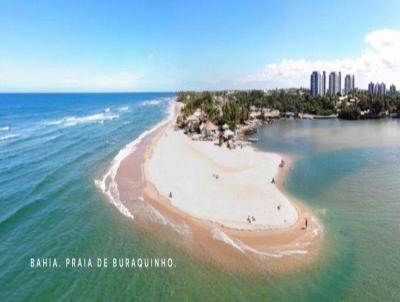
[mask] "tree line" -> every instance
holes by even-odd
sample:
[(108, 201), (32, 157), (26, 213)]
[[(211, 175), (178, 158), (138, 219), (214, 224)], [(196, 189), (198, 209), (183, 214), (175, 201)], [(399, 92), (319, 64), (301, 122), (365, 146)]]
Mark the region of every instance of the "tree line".
[[(383, 113), (400, 113), (400, 94), (389, 94), (382, 96), (376, 94), (372, 95), (365, 91), (356, 91), (350, 94), (347, 100), (342, 100), (340, 105), (340, 96), (336, 95), (311, 96), (308, 89), (289, 89), (285, 90), (275, 90), (266, 92), (261, 90), (237, 91), (207, 91), (201, 92), (185, 91), (177, 93), (178, 102), (182, 102), (186, 105), (182, 111), (183, 117), (190, 116), (198, 107), (206, 114), (208, 118), (217, 124), (226, 123), (232, 126), (243, 122), (249, 119), (252, 105), (258, 109), (266, 109), (279, 110), (283, 115), (285, 112), (302, 113), (325, 116), (339, 113), (338, 118), (349, 119), (358, 119), (362, 118), (361, 112), (369, 112), (364, 116), (370, 118), (377, 117)], [(353, 102), (349, 102), (348, 99), (353, 99)]]

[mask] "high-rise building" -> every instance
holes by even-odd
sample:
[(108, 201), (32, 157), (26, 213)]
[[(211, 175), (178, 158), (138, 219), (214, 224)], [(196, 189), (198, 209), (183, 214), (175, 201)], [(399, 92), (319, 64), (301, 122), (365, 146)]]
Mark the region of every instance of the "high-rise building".
[(384, 96), (386, 93), (386, 87), (385, 83), (378, 84), (377, 82), (378, 90), (377, 88), (377, 93), (382, 96)]
[(310, 91), (312, 96), (322, 95), (322, 80), (320, 72), (316, 71), (314, 71), (313, 73), (312, 71), (310, 82)]
[(322, 76), (322, 95), (325, 95), (326, 93), (326, 73), (327, 72), (323, 71)]
[(379, 83), (373, 84), (375, 83), (370, 82), (368, 86), (368, 90), (369, 94), (377, 94), (382, 96), (386, 95), (386, 84), (382, 82), (383, 83)]
[(355, 87), (354, 86), (355, 78), (354, 80), (354, 75), (350, 75), (348, 73), (345, 77), (345, 84), (344, 91), (346, 95), (353, 91), (354, 91)]
[(396, 94), (396, 86), (393, 84), (391, 85), (389, 90), (390, 94)]
[(374, 88), (374, 94), (377, 94), (379, 89), (381, 88), (379, 88), (380, 84), (379, 83), (375, 83)]
[(335, 94), (335, 88), (336, 78), (336, 74), (333, 72), (332, 71), (329, 75), (329, 86), (328, 90), (331, 95)]
[(329, 75), (329, 94), (334, 95), (341, 93), (341, 72), (337, 73), (335, 72), (331, 72)]
[(370, 94), (374, 94), (375, 91), (375, 87), (373, 82), (370, 82), (368, 86), (368, 93)]
[(341, 77), (341, 73), (339, 70), (338, 77), (338, 91), (341, 95), (342, 93), (342, 86)]

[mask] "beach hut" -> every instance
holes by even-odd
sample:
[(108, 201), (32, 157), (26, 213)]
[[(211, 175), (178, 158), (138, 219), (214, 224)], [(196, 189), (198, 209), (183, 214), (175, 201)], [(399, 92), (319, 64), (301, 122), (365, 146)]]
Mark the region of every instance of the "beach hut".
[(197, 131), (200, 125), (199, 120), (196, 116), (192, 115), (193, 116), (189, 116), (186, 120), (186, 130), (189, 132), (193, 132)]
[(203, 131), (204, 129), (204, 134), (206, 137), (215, 136), (217, 131), (217, 127), (210, 121), (207, 121), (204, 126)]

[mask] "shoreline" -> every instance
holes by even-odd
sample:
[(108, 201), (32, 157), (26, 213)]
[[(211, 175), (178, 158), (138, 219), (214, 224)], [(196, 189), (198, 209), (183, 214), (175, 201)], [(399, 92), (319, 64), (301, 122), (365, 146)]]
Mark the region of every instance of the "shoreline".
[[(213, 263), (229, 270), (245, 272), (264, 271), (282, 272), (298, 269), (311, 262), (315, 257), (319, 248), (322, 235), (319, 223), (308, 208), (300, 202), (288, 196), (286, 192), (282, 191), (284, 178), (289, 166), (278, 170), (276, 175), (277, 181), (276, 185), (294, 207), (298, 216), (293, 223), (285, 227), (261, 229), (248, 229), (232, 228), (216, 221), (196, 217), (172, 204), (168, 197), (161, 194), (149, 177), (149, 163), (154, 156), (155, 148), (161, 139), (174, 124), (174, 119), (170, 117), (167, 122), (150, 133), (139, 142), (135, 151), (130, 154), (120, 162), (115, 178), (121, 202), (134, 217), (134, 222), (146, 229), (156, 236), (166, 238), (174, 244), (185, 249), (207, 263)], [(309, 224), (307, 229), (303, 231), (302, 226), (304, 217), (309, 217)], [(256, 149), (252, 152), (263, 153), (263, 151)]]

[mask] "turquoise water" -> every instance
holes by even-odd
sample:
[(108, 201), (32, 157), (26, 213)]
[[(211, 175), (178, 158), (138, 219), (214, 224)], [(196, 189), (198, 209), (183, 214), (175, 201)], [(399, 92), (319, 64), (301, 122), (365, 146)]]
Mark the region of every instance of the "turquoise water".
[(324, 225), (325, 235), (320, 261), (312, 274), (317, 274), (321, 277), (315, 284), (318, 288), (307, 299), (322, 297), (326, 299), (353, 301), (396, 301), (400, 295), (400, 243), (398, 236), (400, 229), (400, 124), (398, 120), (365, 121), (351, 122), (336, 120), (322, 120), (318, 121), (297, 121), (279, 122), (262, 129), (258, 136), (262, 137), (259, 148), (284, 152), (295, 158), (295, 164), (286, 181), (285, 186), (290, 193), (305, 201), (313, 208)]
[[(172, 94), (2, 94), (0, 101), (0, 301), (74, 301), (79, 300), (132, 301), (294, 301), (397, 301), (400, 294), (400, 243), (398, 239), (400, 207), (400, 123), (395, 120), (356, 122), (345, 122), (336, 120), (279, 122), (260, 129), (258, 148), (290, 154), (296, 160), (285, 184), (288, 191), (312, 207), (323, 224), (325, 236), (319, 258), (313, 265), (301, 271), (280, 275), (260, 274), (241, 276), (206, 265), (162, 239), (154, 237), (141, 229), (109, 203), (96, 189), (94, 179), (103, 173), (119, 150), (164, 118)], [(56, 257), (61, 263), (64, 258), (160, 257), (173, 259), (175, 265), (170, 268), (30, 268), (30, 258)]]

